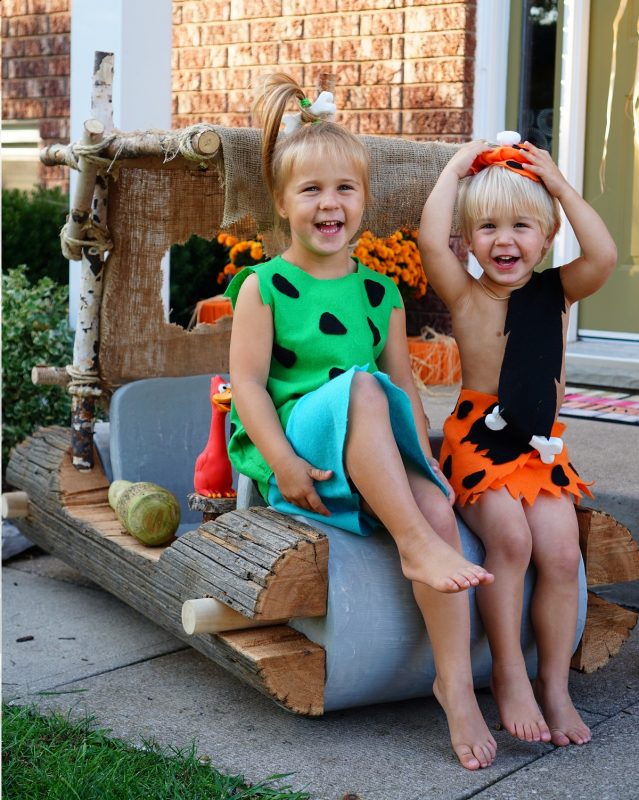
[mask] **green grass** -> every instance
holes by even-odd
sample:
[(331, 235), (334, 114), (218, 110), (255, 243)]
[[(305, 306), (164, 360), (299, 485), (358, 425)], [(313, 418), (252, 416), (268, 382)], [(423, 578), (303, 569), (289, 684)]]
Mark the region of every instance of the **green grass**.
[(35, 708), (3, 704), (2, 754), (3, 758), (2, 791), (6, 800), (178, 800), (309, 800), (308, 793), (291, 791), (289, 786), (279, 786), (284, 775), (272, 776), (259, 784), (247, 785), (242, 776), (227, 776), (202, 763), (193, 744), (189, 751), (163, 750), (155, 744), (147, 743), (140, 749), (120, 740), (110, 738), (107, 731), (94, 728), (90, 719), (74, 722), (59, 714), (42, 717)]

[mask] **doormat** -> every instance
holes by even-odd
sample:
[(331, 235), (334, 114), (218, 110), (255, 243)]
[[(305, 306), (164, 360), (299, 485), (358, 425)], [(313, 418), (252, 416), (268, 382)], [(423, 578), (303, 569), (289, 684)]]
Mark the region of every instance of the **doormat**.
[(639, 425), (639, 395), (625, 392), (616, 392), (575, 387), (566, 387), (564, 401), (559, 413), (564, 416), (578, 417), (610, 422)]

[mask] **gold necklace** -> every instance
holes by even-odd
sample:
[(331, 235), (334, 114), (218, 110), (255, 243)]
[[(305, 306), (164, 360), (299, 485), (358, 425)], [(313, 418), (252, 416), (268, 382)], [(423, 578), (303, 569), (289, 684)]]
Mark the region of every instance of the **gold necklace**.
[(497, 300), (503, 301), (505, 300), (509, 300), (510, 294), (505, 296), (501, 296), (496, 293), (491, 289), (490, 289), (482, 283), (481, 278), (478, 278), (477, 282), (486, 295), (492, 299)]

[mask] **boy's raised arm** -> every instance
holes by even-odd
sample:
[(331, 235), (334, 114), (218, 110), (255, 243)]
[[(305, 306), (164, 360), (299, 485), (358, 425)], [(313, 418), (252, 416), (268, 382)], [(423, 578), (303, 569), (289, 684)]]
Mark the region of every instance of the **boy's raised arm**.
[(557, 199), (572, 227), (582, 252), (581, 256), (561, 268), (561, 280), (565, 296), (571, 303), (589, 296), (602, 287), (614, 269), (617, 258), (616, 246), (603, 221), (597, 213), (566, 180), (548, 153), (526, 142), (527, 156), (531, 163), (531, 169), (540, 176), (549, 193)]
[(449, 243), (452, 228), (454, 208), (460, 179), (467, 175), (471, 165), (478, 154), (487, 149), (486, 142), (475, 141), (463, 145), (455, 154), (443, 169), (425, 204), (422, 214), (419, 232), (419, 248), (423, 267), (428, 278), (437, 293), (450, 309), (463, 299), (470, 285), (471, 278), (450, 248)]

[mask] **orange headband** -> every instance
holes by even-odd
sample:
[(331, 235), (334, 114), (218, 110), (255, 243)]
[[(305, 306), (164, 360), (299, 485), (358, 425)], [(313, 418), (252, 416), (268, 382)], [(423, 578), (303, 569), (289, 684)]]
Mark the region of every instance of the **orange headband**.
[(475, 174), (487, 167), (497, 165), (508, 169), (518, 174), (526, 177), (536, 182), (541, 182), (540, 177), (526, 168), (529, 163), (524, 157), (525, 149), (517, 146), (503, 146), (484, 151), (477, 156), (470, 168), (470, 174)]

